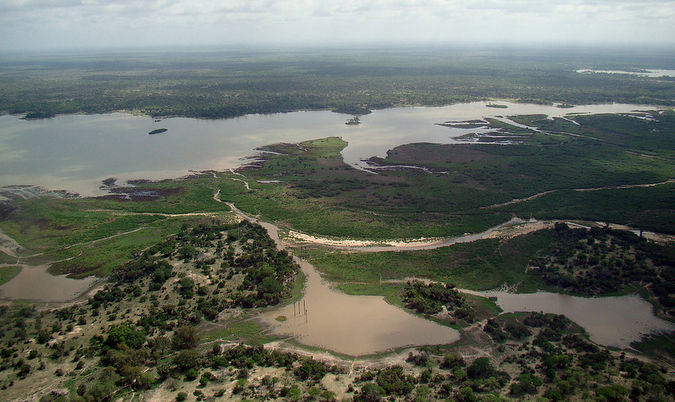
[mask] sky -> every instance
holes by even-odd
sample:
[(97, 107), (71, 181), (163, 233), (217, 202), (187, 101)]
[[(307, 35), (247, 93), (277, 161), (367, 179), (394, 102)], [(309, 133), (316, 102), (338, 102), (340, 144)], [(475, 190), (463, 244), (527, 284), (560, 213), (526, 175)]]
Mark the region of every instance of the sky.
[(499, 44), (638, 44), (675, 45), (675, 0), (369, 0), (69, 0), (0, 0), (0, 51), (97, 48), (123, 48), (157, 46), (264, 45), (343, 45), (389, 43), (469, 44), (474, 43)]

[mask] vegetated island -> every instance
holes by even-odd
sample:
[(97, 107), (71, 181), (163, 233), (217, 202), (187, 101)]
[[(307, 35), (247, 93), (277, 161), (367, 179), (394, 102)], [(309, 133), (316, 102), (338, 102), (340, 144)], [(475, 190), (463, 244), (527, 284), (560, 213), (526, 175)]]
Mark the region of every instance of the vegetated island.
[(346, 121), (345, 124), (348, 125), (359, 125), (361, 122), (359, 117), (358, 116), (354, 116)]
[(169, 130), (165, 128), (160, 128), (158, 129), (153, 130), (148, 133), (149, 135), (153, 135), (163, 133)]

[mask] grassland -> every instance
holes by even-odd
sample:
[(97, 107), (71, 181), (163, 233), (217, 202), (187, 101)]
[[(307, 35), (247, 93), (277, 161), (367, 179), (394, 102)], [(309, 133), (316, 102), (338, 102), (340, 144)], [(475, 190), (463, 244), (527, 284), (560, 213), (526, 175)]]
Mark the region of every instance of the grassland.
[(12, 263), (16, 262), (16, 258), (6, 254), (2, 252), (0, 252), (0, 264)]
[[(611, 187), (663, 182), (673, 177), (675, 113), (653, 114), (655, 121), (623, 116), (593, 116), (575, 117), (582, 123), (563, 123), (575, 126), (574, 132), (564, 134), (547, 131), (528, 134), (519, 145), (508, 146), (468, 144), (459, 145), (421, 144), (402, 145), (388, 152), (387, 159), (374, 161), (390, 165), (413, 165), (450, 173), (437, 174), (405, 169), (381, 171), (375, 175), (352, 169), (342, 163), (339, 152), (344, 143), (335, 138), (295, 145), (279, 144), (269, 148), (284, 155), (266, 154), (263, 162), (241, 170), (248, 180), (250, 191), (237, 181), (220, 185), (222, 197), (235, 203), (248, 213), (257, 214), (300, 231), (329, 236), (372, 239), (409, 238), (459, 235), (466, 232), (476, 232), (507, 220), (514, 214), (522, 217), (596, 219), (628, 224), (648, 230), (671, 233), (675, 227), (671, 207), (673, 200), (672, 183), (652, 187), (616, 188)], [(518, 198), (525, 198), (543, 192), (551, 193), (529, 201), (498, 207), (493, 206)], [(541, 118), (524, 117), (520, 120), (533, 124)], [(280, 183), (260, 184), (255, 181), (277, 179)], [(595, 138), (613, 138), (613, 143)], [(590, 188), (597, 191), (576, 191)], [(564, 124), (557, 120), (549, 124)]]
[(548, 231), (539, 231), (503, 242), (498, 239), (483, 240), (425, 251), (397, 252), (355, 253), (322, 250), (317, 248), (305, 248), (298, 251), (299, 255), (313, 263), (329, 280), (339, 282), (364, 282), (377, 284), (381, 281), (404, 279), (408, 277), (423, 277), (431, 280), (451, 283), (461, 288), (480, 290), (495, 289), (504, 283), (519, 284), (519, 291), (525, 292), (548, 288), (542, 281), (526, 272), (527, 263), (541, 250), (545, 248), (555, 237), (555, 233)]

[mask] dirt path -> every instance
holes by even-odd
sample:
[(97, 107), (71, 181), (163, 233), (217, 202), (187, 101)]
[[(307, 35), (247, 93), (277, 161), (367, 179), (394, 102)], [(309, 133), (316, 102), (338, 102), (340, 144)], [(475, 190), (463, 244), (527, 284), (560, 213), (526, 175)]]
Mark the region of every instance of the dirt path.
[[(620, 189), (641, 188), (653, 187), (666, 184), (675, 183), (675, 179), (672, 178), (665, 181), (656, 183), (639, 184), (627, 185), (609, 186), (586, 188), (578, 188), (572, 189), (572, 191), (581, 192), (585, 192)], [(523, 198), (515, 199), (506, 202), (494, 204), (487, 206), (479, 207), (482, 209), (491, 209), (515, 204), (532, 200), (554, 192), (566, 190), (564, 189), (558, 189), (556, 190), (550, 190), (535, 194), (531, 196)]]
[[(466, 243), (486, 239), (508, 239), (540, 230), (553, 228), (556, 223), (564, 223), (570, 226), (580, 227), (589, 229), (593, 226), (614, 228), (619, 230), (632, 231), (639, 235), (641, 230), (624, 225), (604, 222), (592, 222), (590, 226), (564, 220), (536, 220), (532, 219), (527, 221), (517, 218), (513, 218), (508, 221), (479, 233), (450, 238), (422, 238), (410, 240), (371, 240), (335, 239), (309, 235), (290, 230), (284, 239), (287, 243), (302, 245), (315, 245), (352, 252), (378, 252), (431, 250), (460, 243)], [(675, 242), (675, 236), (666, 234), (643, 231), (642, 236), (647, 239), (662, 243)]]
[(331, 248), (342, 249), (355, 252), (371, 252), (404, 251), (429, 250), (460, 243), (472, 242), (486, 238), (496, 232), (500, 233), (506, 228), (515, 225), (527, 224), (528, 222), (518, 218), (513, 218), (508, 221), (488, 229), (482, 232), (473, 234), (466, 234), (462, 236), (449, 238), (421, 238), (409, 240), (402, 239), (386, 240), (365, 240), (343, 239), (333, 239), (309, 235), (294, 231), (289, 232), (287, 238), (298, 243), (319, 245)]
[(202, 212), (180, 213), (176, 213), (172, 214), (170, 213), (148, 212), (138, 212), (122, 211), (107, 209), (90, 209), (86, 212), (108, 212), (116, 216), (158, 216), (170, 218), (175, 217), (202, 216), (215, 216), (223, 213), (221, 212)]
[(243, 183), (245, 187), (247, 190), (251, 190), (248, 182), (244, 180), (236, 178), (231, 178), (231, 180)]

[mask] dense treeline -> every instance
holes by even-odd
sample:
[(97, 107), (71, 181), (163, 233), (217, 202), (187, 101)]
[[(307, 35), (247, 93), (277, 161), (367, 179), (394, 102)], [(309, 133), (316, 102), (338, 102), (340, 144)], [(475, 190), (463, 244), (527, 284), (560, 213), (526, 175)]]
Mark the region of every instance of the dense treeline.
[(594, 228), (589, 230), (571, 229), (566, 224), (557, 224), (554, 229), (556, 233), (555, 241), (537, 257), (530, 261), (530, 271), (541, 277), (547, 284), (557, 287), (566, 292), (595, 296), (623, 291), (628, 288), (634, 289), (645, 287), (651, 296), (661, 307), (668, 317), (672, 317), (675, 306), (675, 250), (672, 245), (661, 245), (647, 240), (632, 232), (616, 230)]
[[(17, 58), (0, 60), (0, 110), (12, 113), (30, 113), (30, 118), (44, 118), (59, 113), (99, 113), (120, 110), (136, 111), (155, 116), (174, 116), (224, 118), (256, 113), (270, 113), (312, 109), (330, 109), (349, 114), (363, 114), (371, 110), (399, 105), (440, 105), (496, 97), (543, 103), (559, 102), (576, 103), (620, 102), (673, 105), (675, 81), (671, 79), (654, 79), (618, 74), (578, 74), (575, 69), (603, 63), (622, 68), (615, 55), (591, 56), (573, 53), (561, 58), (542, 57), (536, 52), (523, 50), (507, 53), (495, 49), (479, 53), (455, 49), (421, 50), (390, 50), (384, 51), (336, 51), (317, 54), (298, 52), (282, 55), (262, 52), (245, 54), (233, 52), (171, 55), (158, 54), (136, 55), (72, 55), (66, 59), (58, 56), (26, 59)], [(673, 61), (664, 56), (645, 62), (667, 66)], [(625, 65), (626, 69), (646, 66)]]
[(420, 313), (432, 315), (439, 313), (445, 309), (449, 314), (455, 318), (469, 322), (473, 322), (475, 318), (475, 314), (472, 308), (467, 304), (464, 296), (451, 284), (437, 283), (433, 283), (425, 284), (423, 281), (407, 281), (402, 290), (402, 298), (407, 308), (413, 309)]

